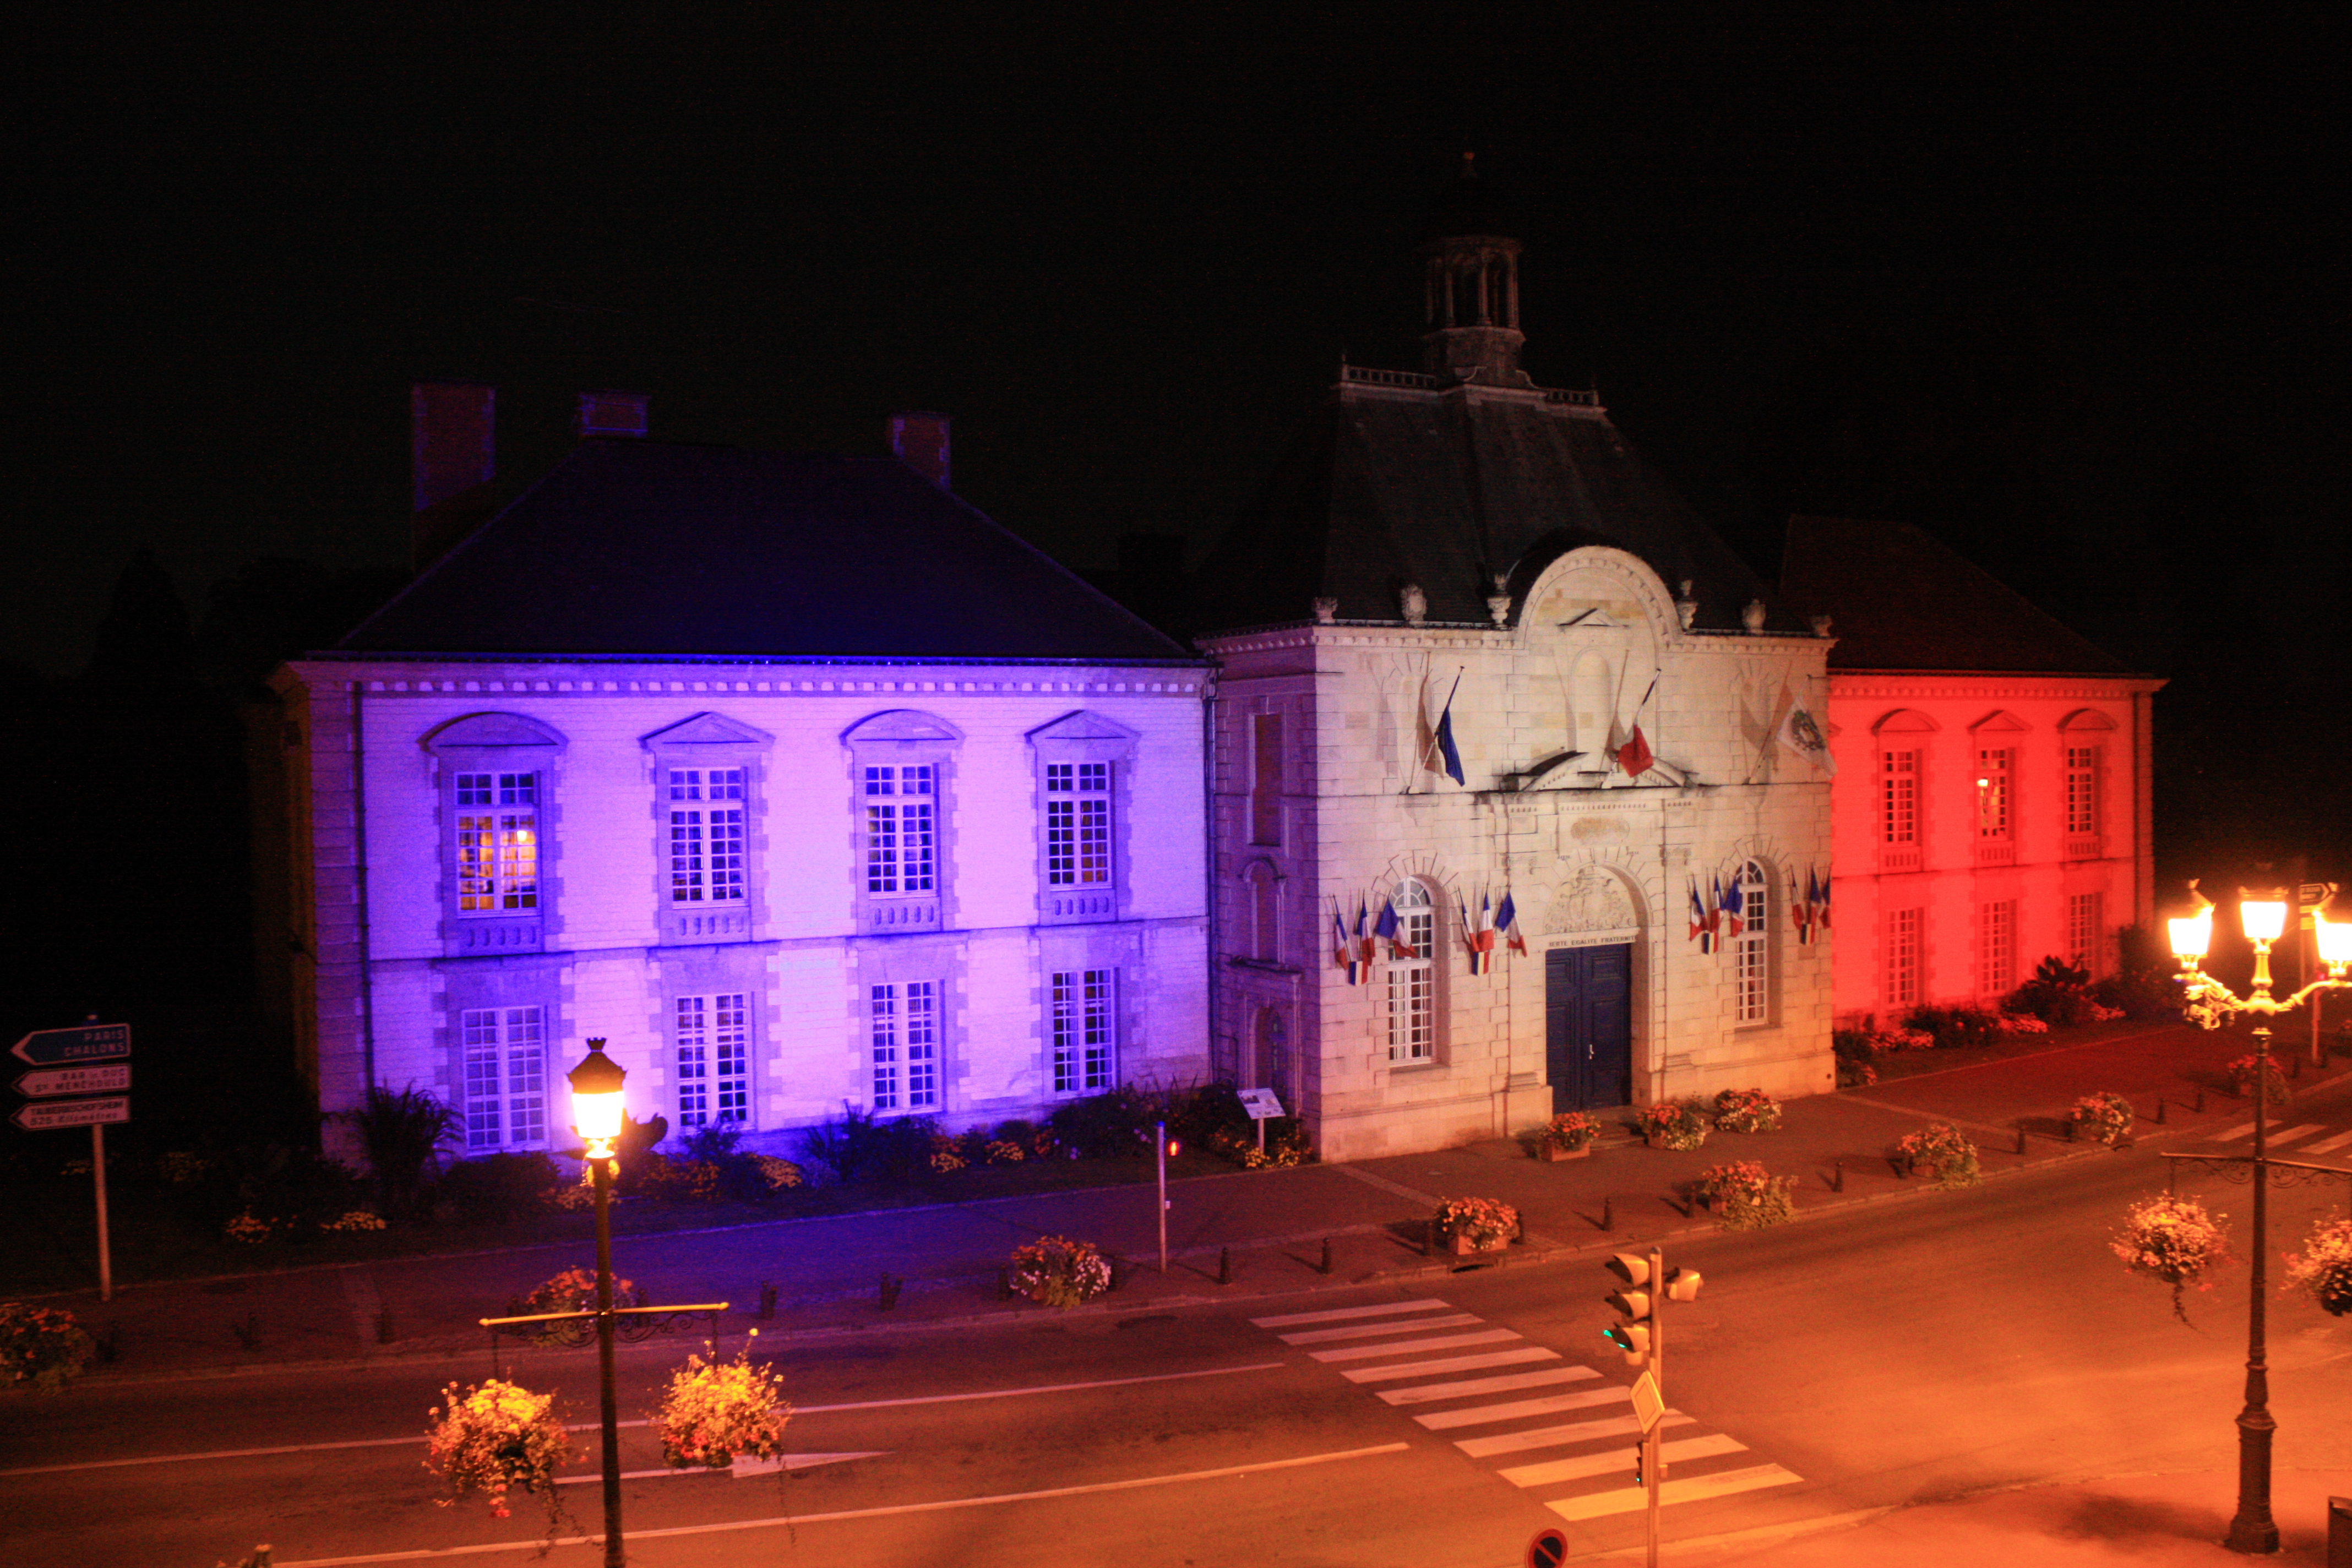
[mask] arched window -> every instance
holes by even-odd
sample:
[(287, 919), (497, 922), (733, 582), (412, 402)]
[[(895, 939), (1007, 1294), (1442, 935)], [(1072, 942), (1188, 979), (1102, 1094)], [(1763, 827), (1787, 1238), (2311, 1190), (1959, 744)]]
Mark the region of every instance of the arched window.
[(1392, 1063), (1428, 1063), (1436, 1060), (1436, 1039), (1438, 966), (1435, 962), (1436, 919), (1434, 903), (1427, 885), (1410, 879), (1400, 883), (1391, 901), (1396, 915), (1396, 928), (1391, 939), (1387, 971), (1388, 1059)]
[(1772, 1004), (1771, 966), (1774, 908), (1770, 876), (1760, 863), (1750, 859), (1740, 868), (1736, 879), (1740, 900), (1740, 931), (1730, 942), (1736, 993), (1736, 1024), (1742, 1027), (1770, 1023)]

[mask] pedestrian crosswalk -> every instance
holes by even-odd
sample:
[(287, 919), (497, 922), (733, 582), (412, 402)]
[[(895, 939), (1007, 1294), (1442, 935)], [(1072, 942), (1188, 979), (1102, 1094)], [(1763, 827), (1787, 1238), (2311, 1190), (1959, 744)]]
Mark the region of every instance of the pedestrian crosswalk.
[[(2352, 1130), (2330, 1132), (2326, 1122), (2304, 1122), (2281, 1127), (2268, 1132), (2266, 1142), (2270, 1149), (2280, 1149), (2300, 1144), (2298, 1152), (2317, 1155), (2333, 1154), (2352, 1145)], [(2255, 1123), (2249, 1121), (2222, 1129), (2210, 1135), (2212, 1142), (2239, 1142), (2252, 1139)], [(2313, 1134), (2329, 1133), (2315, 1140)]]
[[(1646, 1489), (1631, 1482), (1641, 1423), (1631, 1408), (1631, 1389), (1438, 1299), (1256, 1317), (1250, 1321), (1366, 1389), (1428, 1431), (1465, 1435), (1449, 1439), (1467, 1458), (1494, 1462), (1495, 1474), (1516, 1487), (1545, 1492), (1544, 1505), (1568, 1521), (1596, 1521), (1637, 1511), (1647, 1504)], [(1740, 1464), (1751, 1452), (1727, 1433), (1688, 1430), (1702, 1425), (1682, 1411), (1664, 1414), (1663, 1504), (1687, 1503), (1800, 1482), (1802, 1478), (1777, 1464)]]

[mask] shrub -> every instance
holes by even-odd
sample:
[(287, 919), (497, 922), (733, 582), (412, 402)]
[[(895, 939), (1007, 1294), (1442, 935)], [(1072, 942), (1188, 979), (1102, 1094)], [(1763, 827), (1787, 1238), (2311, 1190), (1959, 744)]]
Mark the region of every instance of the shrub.
[(1439, 1229), (1447, 1237), (1467, 1239), (1473, 1246), (1485, 1247), (1517, 1235), (1521, 1216), (1514, 1206), (1497, 1200), (1479, 1197), (1442, 1198), (1435, 1217)]
[(1695, 1190), (1717, 1210), (1722, 1227), (1728, 1229), (1763, 1228), (1793, 1219), (1793, 1177), (1772, 1177), (1759, 1163), (1742, 1160), (1709, 1166), (1695, 1185)]
[(728, 1468), (739, 1455), (765, 1459), (778, 1455), (792, 1406), (780, 1396), (781, 1379), (765, 1368), (753, 1368), (746, 1352), (732, 1360), (707, 1362), (691, 1353), (685, 1367), (674, 1373), (654, 1423), (661, 1438), (665, 1463), (675, 1468)]
[(1092, 1300), (1108, 1290), (1111, 1281), (1110, 1266), (1092, 1244), (1053, 1236), (1045, 1236), (1014, 1250), (1009, 1261), (1007, 1277), (1013, 1289), (1035, 1302), (1064, 1309)]
[(1640, 1110), (1638, 1121), (1646, 1138), (1655, 1144), (1672, 1150), (1685, 1151), (1696, 1149), (1705, 1143), (1709, 1128), (1707, 1118), (1696, 1100), (1655, 1102)]
[(57, 1394), (69, 1379), (81, 1374), (96, 1347), (92, 1339), (80, 1326), (78, 1318), (68, 1310), (16, 1302), (0, 1303), (0, 1362), (9, 1384), (30, 1383), (38, 1393)]
[(477, 1224), (498, 1224), (547, 1213), (565, 1182), (551, 1157), (543, 1152), (502, 1152), (459, 1161), (445, 1171), (436, 1189), (436, 1201), (451, 1209), (462, 1222)]
[(1920, 1005), (1912, 1009), (1902, 1021), (1905, 1028), (1931, 1036), (1933, 1045), (1940, 1049), (1984, 1046), (1994, 1042), (2001, 1032), (1997, 1016), (1983, 1008), (1963, 1004), (1947, 1006)]
[(1926, 1168), (1937, 1188), (1953, 1189), (1973, 1185), (1982, 1180), (1978, 1147), (1951, 1122), (1937, 1121), (1905, 1136), (1897, 1142), (1897, 1152), (1916, 1168)]
[(1717, 1097), (1714, 1116), (1714, 1124), (1717, 1130), (1736, 1133), (1759, 1133), (1779, 1130), (1781, 1119), (1781, 1109), (1774, 1100), (1759, 1089), (1721, 1090)]
[(802, 1147), (808, 1159), (831, 1170), (835, 1180), (843, 1183), (865, 1181), (911, 1182), (932, 1169), (931, 1157), (940, 1130), (934, 1118), (915, 1116), (885, 1118), (845, 1103), (843, 1115), (803, 1131)]
[(1876, 1063), (1883, 1052), (1874, 1030), (1861, 1028), (1844, 1028), (1832, 1031), (1832, 1045), (1839, 1087), (1870, 1087), (1878, 1081)]
[(767, 1154), (754, 1154), (749, 1157), (754, 1170), (770, 1195), (805, 1184), (805, 1174), (801, 1166), (789, 1160)]
[(474, 1491), (486, 1493), (496, 1517), (508, 1517), (507, 1495), (511, 1490), (545, 1493), (551, 1530), (558, 1519), (555, 1469), (574, 1451), (564, 1425), (552, 1409), (553, 1394), (537, 1395), (515, 1384), (494, 1379), (462, 1393), (454, 1382), (444, 1389), (445, 1406), (429, 1412), (436, 1423), (428, 1436), (427, 1468), (441, 1474), (450, 1496), (436, 1500), (444, 1507)]
[(428, 1177), (436, 1171), (442, 1149), (462, 1131), (463, 1119), (455, 1108), (413, 1084), (396, 1091), (383, 1084), (370, 1084), (359, 1106), (335, 1114), (353, 1128), (368, 1163), (381, 1211), (399, 1218), (415, 1214)]
[(2102, 1090), (2075, 1100), (2069, 1113), (2070, 1120), (2080, 1134), (2098, 1142), (2113, 1145), (2128, 1135), (2135, 1121), (2136, 1112), (2128, 1100)]
[(2089, 973), (2051, 954), (2039, 962), (2032, 977), (2004, 998), (2003, 1010), (2022, 1016), (2032, 1016), (2047, 1026), (2074, 1026), (2093, 1021), (2094, 1001)]
[(1265, 1143), (1263, 1149), (1258, 1147), (1254, 1134), (1241, 1152), (1240, 1160), (1245, 1169), (1291, 1167), (1308, 1163), (1314, 1156), (1305, 1123), (1297, 1117), (1270, 1118), (1265, 1123)]
[(1051, 1115), (1051, 1126), (1059, 1143), (1091, 1158), (1138, 1157), (1150, 1154), (1153, 1125), (1163, 1119), (1166, 1109), (1160, 1097), (1135, 1086), (1121, 1087), (1056, 1108)]

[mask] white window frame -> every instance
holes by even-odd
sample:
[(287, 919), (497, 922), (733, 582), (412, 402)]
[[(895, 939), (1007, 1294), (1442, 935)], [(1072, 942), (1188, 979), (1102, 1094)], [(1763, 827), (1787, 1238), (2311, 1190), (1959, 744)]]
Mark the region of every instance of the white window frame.
[(1119, 1026), (1119, 973), (1116, 966), (1089, 964), (1047, 972), (1047, 1060), (1051, 1094), (1057, 1099), (1107, 1092), (1118, 1083)]
[(1731, 969), (1735, 989), (1735, 1026), (1745, 1028), (1767, 1026), (1772, 1022), (1775, 990), (1773, 984), (1774, 935), (1772, 877), (1759, 861), (1750, 860), (1740, 866), (1736, 878), (1741, 899), (1742, 932), (1731, 942)]
[[(860, 933), (899, 934), (941, 930), (951, 924), (955, 763), (964, 735), (936, 715), (911, 710), (893, 710), (869, 715), (844, 731), (855, 850), (849, 882)], [(908, 860), (908, 806), (921, 808), (915, 831), (925, 836), (928, 862)], [(907, 792), (910, 773), (925, 787), (913, 795)]]
[(671, 945), (749, 941), (756, 935), (762, 899), (762, 801), (773, 735), (719, 713), (704, 710), (639, 739), (649, 758), (655, 859), (653, 898), (661, 943)]
[(2070, 838), (2099, 838), (2103, 834), (2102, 801), (2104, 745), (2096, 742), (2079, 742), (2070, 737), (2063, 742), (2065, 779), (2065, 832)]
[(2106, 940), (2104, 889), (2072, 892), (2068, 896), (2068, 942), (2069, 962), (2096, 977), (2102, 973)]
[(1891, 847), (1911, 847), (1920, 842), (1920, 804), (1922, 776), (1924, 770), (1924, 748), (1914, 746), (1889, 746), (1881, 752), (1879, 832), (1880, 843)]
[(1979, 950), (1979, 994), (1991, 998), (2005, 995), (2018, 986), (2018, 900), (2011, 899), (1986, 900), (1978, 906)]
[(1098, 714), (1081, 710), (1031, 731), (1036, 795), (1038, 907), (1041, 924), (1066, 924), (1124, 919), (1131, 893), (1129, 872), (1132, 798), (1139, 738), (1135, 731)]
[(743, 766), (663, 764), (660, 776), (667, 823), (668, 897), (671, 904), (742, 904), (748, 900), (747, 871), (749, 826), (748, 768)]
[(544, 1007), (537, 1005), (459, 1008), (457, 1016), (464, 1144), (468, 1154), (542, 1149), (549, 1146), (551, 1068)]
[(1400, 1067), (1435, 1065), (1439, 1058), (1438, 1033), (1440, 971), (1434, 949), (1439, 932), (1439, 905), (1433, 889), (1416, 878), (1401, 882), (1391, 898), (1398, 917), (1397, 936), (1415, 952), (1412, 958), (1398, 957), (1395, 942), (1389, 944), (1384, 971), (1386, 991), (1387, 1060)]
[(2017, 751), (2013, 745), (1978, 745), (1977, 753), (1976, 793), (1976, 837), (1980, 841), (2008, 842), (2015, 834), (2015, 786)]
[(481, 711), (450, 721), (425, 736), (420, 744), (433, 757), (440, 814), (438, 857), (442, 877), (443, 946), (446, 956), (501, 955), (542, 952), (558, 910), (555, 822), (565, 741), (558, 731), (525, 714)]
[(929, 1114), (942, 1110), (941, 1020), (946, 985), (934, 978), (870, 984), (867, 988), (867, 1012), (869, 1071), (867, 1089), (869, 1110), (877, 1115)]
[[(1925, 910), (1919, 906), (1887, 910), (1885, 916), (1883, 992), (1885, 1004), (1890, 1010), (1916, 1007), (1922, 1001), (1925, 966)], [(1899, 1020), (1892, 1016), (1885, 1021), (1890, 1026)]]
[(714, 1126), (746, 1131), (751, 1124), (752, 1017), (750, 994), (738, 992), (677, 994), (671, 1003), (671, 1038), (677, 1126), (684, 1132)]

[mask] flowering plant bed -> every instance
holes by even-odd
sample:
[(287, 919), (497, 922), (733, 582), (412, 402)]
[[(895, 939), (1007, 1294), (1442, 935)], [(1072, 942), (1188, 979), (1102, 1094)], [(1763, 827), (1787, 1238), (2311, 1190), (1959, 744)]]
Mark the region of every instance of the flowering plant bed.
[(1982, 1179), (1978, 1147), (1953, 1123), (1939, 1121), (1906, 1135), (1895, 1143), (1898, 1154), (1915, 1169), (1925, 1168), (1937, 1187), (1947, 1190), (1974, 1185)]
[(1007, 1276), (1013, 1289), (1034, 1301), (1063, 1309), (1079, 1304), (1104, 1294), (1111, 1285), (1111, 1266), (1091, 1243), (1046, 1235), (1013, 1251)]
[(2127, 1212), (2125, 1225), (2109, 1245), (2129, 1271), (2159, 1279), (2172, 1287), (2175, 1315), (2187, 1321), (2182, 1304), (2182, 1289), (2191, 1285), (2202, 1291), (2212, 1288), (2207, 1274), (2229, 1258), (2222, 1215), (2211, 1215), (2199, 1200), (2165, 1195), (2137, 1203)]
[(1648, 1142), (1654, 1147), (1685, 1151), (1696, 1149), (1705, 1143), (1709, 1129), (1708, 1119), (1695, 1101), (1659, 1101), (1640, 1109), (1637, 1121)]
[(2303, 1252), (2286, 1255), (2287, 1288), (2306, 1289), (2324, 1310), (2339, 1317), (2352, 1311), (2352, 1218), (2319, 1221), (2305, 1241)]
[(1773, 1177), (1759, 1162), (1741, 1160), (1709, 1166), (1693, 1186), (1698, 1196), (1716, 1210), (1724, 1229), (1763, 1228), (1793, 1219), (1793, 1177)]
[(1599, 1122), (1585, 1111), (1577, 1110), (1559, 1113), (1547, 1123), (1539, 1138), (1539, 1148), (1559, 1154), (1575, 1154), (1587, 1152), (1601, 1131)]
[(0, 1303), (0, 1366), (5, 1366), (7, 1383), (30, 1383), (40, 1393), (57, 1393), (68, 1380), (81, 1373), (96, 1346), (71, 1311), (16, 1302)]
[(2102, 1091), (2083, 1097), (2074, 1103), (2070, 1111), (2070, 1121), (2080, 1136), (2112, 1146), (2127, 1138), (2135, 1121), (2135, 1110), (2128, 1100), (2118, 1095)]
[(2231, 1061), (2228, 1068), (2232, 1091), (2242, 1097), (2251, 1098), (2257, 1079), (2261, 1079), (2269, 1105), (2285, 1105), (2291, 1100), (2291, 1093), (2277, 1058), (2268, 1054), (2250, 1054)]
[(1716, 1130), (1735, 1133), (1759, 1133), (1777, 1131), (1780, 1125), (1781, 1109), (1775, 1100), (1760, 1089), (1734, 1089), (1720, 1091), (1717, 1096), (1713, 1120)]
[(1466, 1244), (1472, 1250), (1486, 1250), (1507, 1244), (1518, 1231), (1521, 1217), (1515, 1207), (1498, 1200), (1478, 1197), (1442, 1198), (1435, 1217), (1436, 1226), (1451, 1243)]
[(509, 1517), (508, 1494), (512, 1490), (545, 1494), (551, 1528), (558, 1519), (555, 1470), (574, 1451), (565, 1426), (552, 1409), (554, 1394), (535, 1394), (515, 1384), (494, 1379), (462, 1393), (455, 1382), (444, 1389), (445, 1406), (430, 1412), (436, 1423), (429, 1434), (425, 1467), (442, 1476), (450, 1496), (436, 1500), (445, 1507), (476, 1490), (486, 1494), (495, 1517)]
[(727, 1468), (739, 1456), (769, 1460), (779, 1454), (792, 1407), (780, 1395), (781, 1379), (766, 1368), (751, 1366), (744, 1352), (732, 1360), (707, 1362), (691, 1353), (685, 1367), (674, 1373), (655, 1422), (662, 1442), (664, 1461), (672, 1468)]

